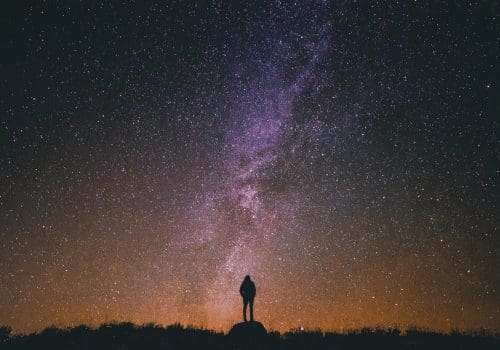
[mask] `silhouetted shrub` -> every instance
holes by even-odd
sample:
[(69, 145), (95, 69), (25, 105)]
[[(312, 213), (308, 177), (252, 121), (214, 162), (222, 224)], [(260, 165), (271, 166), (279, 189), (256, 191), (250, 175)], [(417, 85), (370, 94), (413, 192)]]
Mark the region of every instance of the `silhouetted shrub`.
[(0, 344), (3, 343), (7, 342), (10, 339), (11, 335), (11, 331), (12, 331), (11, 327), (7, 326), (0, 326)]

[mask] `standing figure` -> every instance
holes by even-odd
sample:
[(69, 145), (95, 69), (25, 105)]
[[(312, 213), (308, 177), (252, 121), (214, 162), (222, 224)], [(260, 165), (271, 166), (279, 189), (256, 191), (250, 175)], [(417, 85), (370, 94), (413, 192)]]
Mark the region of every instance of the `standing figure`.
[(250, 321), (253, 321), (253, 308), (254, 298), (256, 294), (256, 288), (254, 282), (251, 280), (249, 275), (247, 275), (243, 281), (240, 287), (240, 293), (243, 299), (243, 318), (245, 322), (247, 321), (246, 314), (247, 305), (250, 304)]

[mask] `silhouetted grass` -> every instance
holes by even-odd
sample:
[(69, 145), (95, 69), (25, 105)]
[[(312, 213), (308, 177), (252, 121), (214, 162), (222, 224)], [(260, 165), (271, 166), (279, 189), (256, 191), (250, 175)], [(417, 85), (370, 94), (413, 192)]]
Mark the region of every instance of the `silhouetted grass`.
[(449, 333), (439, 333), (431, 330), (413, 327), (403, 332), (396, 328), (365, 328), (350, 330), (344, 333), (326, 332), (319, 330), (295, 330), (282, 334), (271, 331), (261, 344), (242, 344), (236, 339), (232, 339), (220, 332), (175, 324), (164, 327), (153, 323), (140, 326), (127, 322), (120, 323), (107, 323), (95, 328), (82, 325), (70, 328), (49, 327), (39, 332), (23, 335), (12, 335), (10, 327), (0, 327), (0, 349), (107, 349), (111, 350), (140, 349), (248, 349), (253, 348), (257, 350), (270, 349), (340, 349), (423, 349), (427, 350), (440, 349), (500, 349), (500, 338), (498, 334), (492, 334), (482, 330), (470, 332), (453, 331)]

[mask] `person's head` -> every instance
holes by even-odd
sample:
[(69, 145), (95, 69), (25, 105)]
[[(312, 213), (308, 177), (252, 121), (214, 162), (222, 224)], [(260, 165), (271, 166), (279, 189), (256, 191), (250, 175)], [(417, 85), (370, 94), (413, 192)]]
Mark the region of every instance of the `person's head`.
[(246, 275), (245, 278), (245, 280), (250, 280), (250, 275)]

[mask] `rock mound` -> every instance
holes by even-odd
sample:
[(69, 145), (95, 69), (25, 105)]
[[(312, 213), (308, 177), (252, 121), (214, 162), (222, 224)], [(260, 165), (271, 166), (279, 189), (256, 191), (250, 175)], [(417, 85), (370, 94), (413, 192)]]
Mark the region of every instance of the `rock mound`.
[(241, 343), (253, 343), (260, 342), (265, 340), (267, 336), (267, 332), (264, 326), (260, 322), (254, 321), (250, 321), (248, 322), (243, 322), (235, 324), (228, 333), (228, 338), (236, 342)]

